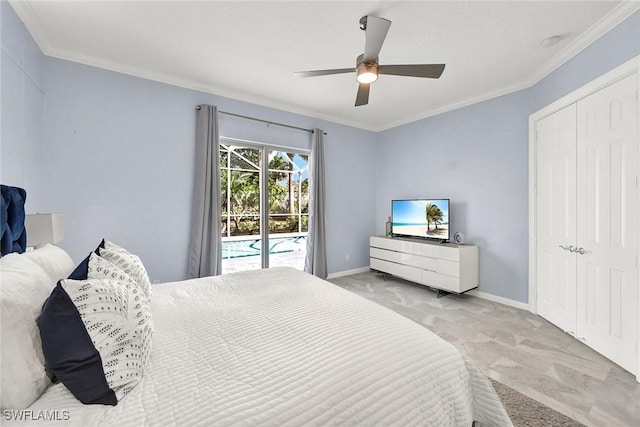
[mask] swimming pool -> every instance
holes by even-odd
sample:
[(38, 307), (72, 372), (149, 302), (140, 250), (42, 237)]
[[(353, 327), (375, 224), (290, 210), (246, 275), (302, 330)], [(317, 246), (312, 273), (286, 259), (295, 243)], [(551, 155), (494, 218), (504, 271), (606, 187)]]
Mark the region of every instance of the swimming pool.
[[(249, 239), (251, 240), (231, 241), (222, 241), (222, 259), (229, 259), (243, 257), (260, 256), (261, 239)], [(269, 238), (269, 254), (275, 254), (306, 250), (307, 236), (294, 236), (292, 237)]]

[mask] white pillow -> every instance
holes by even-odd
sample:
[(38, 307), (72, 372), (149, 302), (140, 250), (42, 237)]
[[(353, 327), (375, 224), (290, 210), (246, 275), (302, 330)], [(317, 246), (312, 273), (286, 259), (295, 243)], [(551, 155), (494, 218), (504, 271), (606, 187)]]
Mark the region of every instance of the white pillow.
[(125, 273), (113, 265), (109, 272), (92, 270), (90, 258), (88, 275), (96, 274), (104, 278), (81, 280), (62, 279), (53, 292), (42, 314), (41, 333), (50, 368), (58, 378), (77, 399), (86, 404), (116, 405), (142, 380), (149, 358), (153, 333), (146, 301), (138, 284)]
[(1, 354), (0, 365), (1, 409), (24, 409), (33, 403), (43, 392), (50, 383), (45, 371), (45, 364), (39, 332), (35, 319), (40, 315), (42, 306), (56, 284), (45, 270), (28, 257), (16, 254), (8, 254), (0, 259), (0, 342)]
[(147, 271), (138, 256), (111, 242), (107, 241), (104, 248), (99, 248), (99, 255), (112, 263), (131, 276), (139, 285), (147, 301), (151, 301), (151, 286)]
[(23, 256), (33, 261), (41, 266), (55, 284), (59, 279), (67, 278), (74, 269), (75, 265), (73, 261), (66, 251), (59, 247), (48, 244), (33, 251), (24, 253)]
[(93, 279), (116, 280), (122, 284), (136, 289), (139, 294), (143, 296), (140, 302), (140, 307), (135, 308), (140, 314), (140, 320), (144, 320), (145, 324), (153, 331), (153, 326), (151, 316), (150, 302), (145, 296), (144, 289), (128, 274), (114, 264), (95, 253), (91, 253), (89, 259), (87, 279)]

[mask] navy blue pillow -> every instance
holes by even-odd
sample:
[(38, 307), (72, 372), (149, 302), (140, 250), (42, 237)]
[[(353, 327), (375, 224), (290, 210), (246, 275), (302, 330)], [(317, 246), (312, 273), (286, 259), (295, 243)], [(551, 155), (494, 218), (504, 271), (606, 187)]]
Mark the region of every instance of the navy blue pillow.
[[(79, 280), (85, 280), (87, 279), (90, 254), (74, 269), (74, 270), (68, 277), (68, 279)], [(92, 252), (99, 256), (99, 249), (105, 249), (105, 241), (103, 238), (101, 242), (98, 247)]]
[[(90, 255), (88, 255), (74, 270), (68, 277), (68, 279), (79, 280), (86, 280), (88, 275), (88, 268)], [(40, 328), (43, 317), (44, 310), (48, 303), (55, 295), (61, 291), (64, 292), (61, 287), (58, 291), (59, 284), (48, 298), (43, 305), (41, 315), (36, 319), (36, 323)], [(53, 383), (57, 383), (61, 380), (47, 363), (45, 367), (47, 375), (52, 382)], [(99, 255), (99, 249), (105, 247), (105, 241), (103, 238), (101, 242), (93, 252)], [(41, 334), (42, 336), (42, 329)]]
[(101, 357), (98, 351), (94, 346), (76, 307), (59, 281), (44, 305), (39, 324), (43, 351), (48, 367), (73, 395), (84, 404), (94, 404), (117, 405), (118, 401), (114, 392), (110, 388), (104, 375)]

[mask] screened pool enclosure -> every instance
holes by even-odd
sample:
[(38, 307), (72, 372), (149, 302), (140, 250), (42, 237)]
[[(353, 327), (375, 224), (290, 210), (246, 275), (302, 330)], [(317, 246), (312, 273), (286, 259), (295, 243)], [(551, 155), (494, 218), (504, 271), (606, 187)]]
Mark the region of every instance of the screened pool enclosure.
[(303, 269), (307, 238), (309, 193), (308, 154), (266, 146), (242, 144), (236, 142), (220, 141), (220, 175), (222, 204), (221, 209), (222, 229), (222, 273), (280, 265)]

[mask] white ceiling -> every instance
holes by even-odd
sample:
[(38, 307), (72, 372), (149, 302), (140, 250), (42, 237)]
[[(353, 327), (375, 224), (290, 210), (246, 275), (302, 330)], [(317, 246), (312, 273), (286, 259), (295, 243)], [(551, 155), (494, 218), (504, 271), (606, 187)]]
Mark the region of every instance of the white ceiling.
[[(531, 86), (639, 8), (638, 1), (413, 1), (134, 1), (23, 1), (11, 0), (11, 4), (45, 54), (116, 71), (376, 131), (386, 129), (526, 87)], [(364, 50), (364, 32), (359, 29), (358, 22), (363, 15), (375, 15), (391, 20), (392, 24), (380, 54), (380, 64), (446, 63), (447, 67), (439, 80), (382, 75), (372, 86), (368, 106), (354, 107), (357, 84), (353, 74), (306, 78), (295, 77), (293, 71), (355, 67), (355, 59)], [(561, 34), (565, 39), (553, 47), (541, 47), (542, 39)]]

